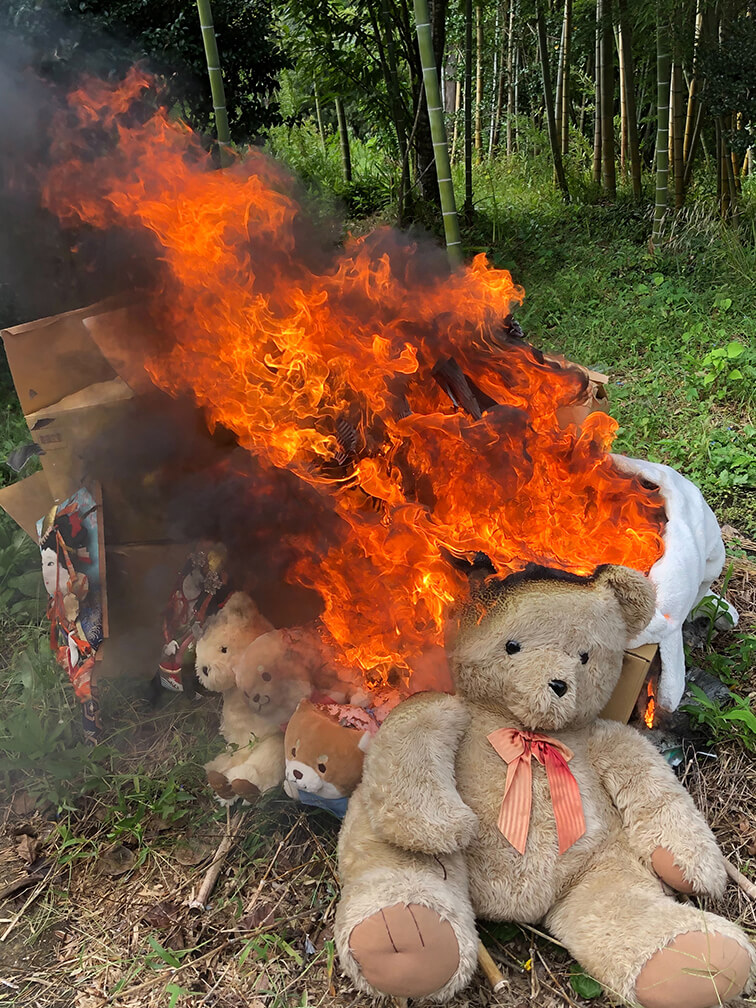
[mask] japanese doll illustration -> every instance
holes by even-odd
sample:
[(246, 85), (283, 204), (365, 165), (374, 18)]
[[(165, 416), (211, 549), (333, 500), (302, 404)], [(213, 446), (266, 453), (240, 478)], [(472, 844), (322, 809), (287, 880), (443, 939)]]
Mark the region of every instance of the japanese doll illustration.
[(47, 612), (50, 623), (50, 645), (57, 662), (67, 674), (82, 708), (82, 716), (85, 739), (96, 742), (100, 731), (99, 709), (93, 677), (97, 649), (103, 640), (103, 603), (101, 559), (99, 544), (99, 518), (97, 501), (84, 487), (63, 503), (55, 504), (46, 517), (37, 522), (44, 584), (49, 597)]

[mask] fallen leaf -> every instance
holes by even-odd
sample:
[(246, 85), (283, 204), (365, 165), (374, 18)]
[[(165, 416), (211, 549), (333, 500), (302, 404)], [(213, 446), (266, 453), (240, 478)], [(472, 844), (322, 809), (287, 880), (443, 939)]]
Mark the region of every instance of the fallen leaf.
[(20, 858), (25, 861), (28, 865), (32, 865), (37, 859), (39, 846), (39, 841), (34, 837), (24, 834), (19, 839), (15, 849)]
[(11, 808), (14, 813), (18, 815), (27, 815), (37, 808), (38, 802), (38, 798), (23, 790), (15, 792), (11, 804)]
[(216, 849), (211, 845), (201, 841), (190, 839), (179, 845), (174, 849), (173, 856), (178, 863), (186, 867), (196, 866), (206, 859)]
[(258, 902), (255, 906), (238, 921), (237, 927), (241, 930), (253, 930), (274, 923), (275, 918), (274, 911), (276, 905), (272, 903)]
[(167, 928), (175, 924), (179, 909), (179, 905), (169, 900), (164, 900), (155, 904), (147, 909), (142, 916), (141, 920), (152, 927), (163, 929)]
[(117, 877), (126, 873), (132, 869), (137, 859), (136, 854), (122, 844), (118, 844), (106, 850), (99, 858), (97, 862), (100, 872), (111, 877)]

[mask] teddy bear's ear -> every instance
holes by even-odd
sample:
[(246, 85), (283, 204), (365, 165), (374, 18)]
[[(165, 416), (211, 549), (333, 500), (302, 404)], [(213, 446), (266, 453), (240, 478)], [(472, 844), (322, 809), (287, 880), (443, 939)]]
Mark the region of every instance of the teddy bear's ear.
[(235, 616), (242, 619), (252, 619), (258, 615), (258, 610), (254, 601), (244, 592), (234, 592), (228, 599), (220, 611), (225, 613), (229, 616)]
[(650, 580), (639, 572), (623, 566), (605, 565), (596, 571), (595, 584), (604, 585), (612, 590), (620, 605), (627, 629), (629, 639), (633, 638), (647, 626), (654, 614), (656, 595), (654, 586)]

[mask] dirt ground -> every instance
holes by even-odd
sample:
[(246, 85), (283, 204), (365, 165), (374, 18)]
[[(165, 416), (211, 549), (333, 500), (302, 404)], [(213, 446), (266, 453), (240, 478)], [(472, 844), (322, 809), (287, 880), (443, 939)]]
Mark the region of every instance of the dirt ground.
[[(282, 795), (267, 796), (254, 807), (228, 813), (215, 805), (202, 785), (201, 760), (193, 764), (198, 718), (215, 727), (213, 705), (198, 715), (169, 705), (142, 723), (134, 711), (121, 711), (120, 737), (128, 739), (119, 752), (117, 771), (61, 815), (17, 791), (0, 820), (0, 1004), (52, 1008), (196, 1008), (292, 1008), (327, 1004), (336, 1008), (371, 1005), (341, 977), (333, 948), (332, 931), (338, 888), (335, 854), (338, 821), (325, 812), (297, 807)], [(453, 1008), (608, 1005), (606, 994), (586, 999), (584, 981), (564, 949), (532, 929), (482, 924), (481, 935), (504, 976), (504, 988), (496, 995), (482, 975), (453, 1002)], [(756, 873), (756, 760), (734, 742), (705, 747), (707, 755), (689, 746), (678, 772), (717, 835), (726, 856), (751, 879)], [(728, 590), (750, 631), (756, 626), (756, 564), (747, 558), (737, 562)], [(756, 940), (756, 901), (732, 883), (720, 905), (700, 904), (738, 921)], [(234, 839), (206, 910), (189, 909), (220, 843), (228, 833)], [(177, 786), (160, 793), (159, 786), (183, 760)], [(756, 698), (756, 669), (744, 688)]]

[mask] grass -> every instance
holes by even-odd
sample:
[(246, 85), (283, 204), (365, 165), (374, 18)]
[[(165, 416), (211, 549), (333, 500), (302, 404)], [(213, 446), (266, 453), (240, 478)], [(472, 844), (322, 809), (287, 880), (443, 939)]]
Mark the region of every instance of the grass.
[[(81, 742), (76, 705), (49, 653), (40, 620), (36, 551), (0, 516), (0, 702), (0, 776), (9, 799), (0, 838), (1, 888), (20, 880), (26, 886), (0, 904), (4, 986), (0, 985), (0, 1004), (34, 1003), (42, 1008), (127, 1008), (248, 1005), (252, 1008), (366, 1005), (338, 975), (331, 930), (338, 891), (335, 856), (337, 822), (324, 813), (301, 810), (279, 795), (269, 796), (232, 825), (237, 838), (207, 911), (192, 915), (187, 905), (229, 823), (205, 789), (201, 766), (217, 746), (217, 703), (171, 698), (152, 708), (137, 687), (112, 683), (103, 697), (109, 737), (93, 750)], [(684, 779), (729, 856), (748, 874), (756, 864), (756, 833), (749, 811), (756, 802), (756, 772), (742, 721), (725, 715), (756, 697), (756, 433), (751, 415), (755, 372), (754, 246), (738, 241), (711, 216), (695, 207), (676, 223), (663, 252), (648, 254), (649, 215), (624, 196), (610, 207), (572, 170), (577, 203), (567, 207), (555, 196), (546, 163), (514, 161), (477, 170), (476, 209), (465, 235), (469, 252), (484, 250), (525, 286), (528, 296), (519, 317), (529, 338), (610, 374), (610, 408), (620, 423), (617, 450), (671, 464), (698, 482), (724, 526), (731, 567), (727, 594), (741, 611), (741, 629), (712, 640), (693, 659), (725, 682), (737, 698), (731, 707), (704, 710), (701, 720), (720, 742), (717, 761), (689, 754)], [(499, 926), (485, 930), (485, 940), (506, 975), (505, 1003), (574, 1006), (607, 1002), (561, 948), (529, 929)], [(28, 439), (26, 426), (6, 382), (0, 403), (0, 458)], [(336, 189), (339, 166), (333, 143), (323, 153), (315, 136), (300, 136), (300, 157), (316, 172), (321, 152)], [(756, 909), (732, 886), (719, 910), (756, 934)], [(492, 997), (482, 982), (456, 999), (453, 1005), (483, 1008)], [(357, 148), (358, 177), (367, 179), (371, 152)], [(2, 482), (16, 478), (4, 468)]]

